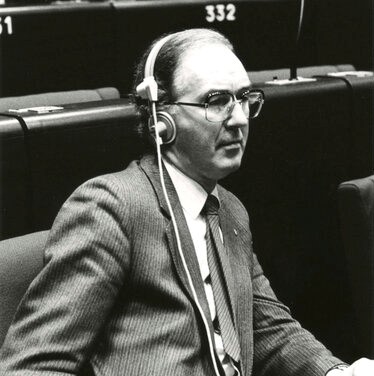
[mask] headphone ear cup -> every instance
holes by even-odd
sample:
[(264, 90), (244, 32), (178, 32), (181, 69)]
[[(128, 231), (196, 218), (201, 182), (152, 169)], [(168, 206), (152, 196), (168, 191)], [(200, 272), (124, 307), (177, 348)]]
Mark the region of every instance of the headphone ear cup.
[(174, 120), (170, 114), (164, 111), (159, 111), (156, 113), (157, 117), (157, 121), (160, 132), (159, 136), (162, 138), (163, 144), (169, 144), (173, 142), (176, 136), (176, 125)]

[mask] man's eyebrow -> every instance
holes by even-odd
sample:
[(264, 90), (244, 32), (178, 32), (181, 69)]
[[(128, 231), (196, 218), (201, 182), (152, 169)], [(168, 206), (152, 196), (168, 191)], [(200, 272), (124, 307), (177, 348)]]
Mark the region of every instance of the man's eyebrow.
[(217, 94), (224, 93), (232, 93), (236, 95), (237, 96), (243, 94), (243, 93), (252, 89), (252, 85), (250, 84), (251, 85), (246, 85), (242, 87), (235, 92), (230, 91), (232, 90), (219, 88), (213, 88), (197, 96), (201, 100), (205, 100), (209, 95), (217, 93)]
[(212, 96), (210, 95), (218, 94), (231, 93), (231, 91), (229, 90), (223, 89), (220, 89), (216, 90), (209, 90), (205, 97)]

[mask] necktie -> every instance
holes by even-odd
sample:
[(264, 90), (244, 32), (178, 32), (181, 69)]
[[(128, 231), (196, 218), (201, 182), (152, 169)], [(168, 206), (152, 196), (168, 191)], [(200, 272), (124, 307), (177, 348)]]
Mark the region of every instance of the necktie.
[(219, 203), (217, 198), (210, 194), (207, 199), (202, 212), (205, 216), (207, 224), (206, 240), (208, 264), (210, 272), (212, 287), (216, 309), (216, 318), (213, 322), (218, 318), (218, 321), (223, 344), (226, 352), (234, 361), (239, 361), (240, 352), (240, 348), (238, 340), (231, 316), (230, 317), (228, 296), (225, 287), (225, 283), (221, 269), (217, 248), (220, 247), (223, 249), (223, 245), (221, 239), (219, 231), (219, 220), (218, 213)]

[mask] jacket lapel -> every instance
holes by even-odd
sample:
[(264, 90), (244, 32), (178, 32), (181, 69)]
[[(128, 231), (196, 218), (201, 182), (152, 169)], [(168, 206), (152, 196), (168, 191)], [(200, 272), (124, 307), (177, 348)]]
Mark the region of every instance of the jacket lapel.
[[(183, 211), (176, 192), (171, 180), (165, 168), (163, 174), (166, 188), (171, 206), (173, 211), (178, 228), (184, 260), (190, 274), (197, 297), (199, 303), (209, 324), (211, 335), (213, 335), (213, 327), (211, 324), (210, 313), (198, 262), (192, 239), (184, 216)], [(170, 211), (167, 204), (166, 199), (162, 190), (156, 158), (152, 154), (142, 158), (140, 162), (141, 167), (148, 177), (153, 187), (159, 202), (161, 210), (169, 222), (166, 228), (166, 235), (168, 242), (171, 255), (179, 278), (185, 290), (191, 301), (195, 302), (194, 296), (190, 286), (189, 279), (185, 269), (183, 260), (179, 252), (176, 237), (171, 218)]]
[[(191, 277), (198, 301), (203, 311), (208, 322), (211, 323), (209, 307), (206, 297), (204, 286), (199, 267), (195, 249), (193, 243), (183, 212), (181, 205), (176, 205), (174, 208), (174, 212), (178, 226), (178, 229), (182, 246), (182, 249), (186, 264)], [(171, 249), (173, 254), (178, 253), (174, 255), (177, 262), (181, 259), (175, 242)], [(172, 242), (175, 240), (174, 229), (168, 233), (169, 239), (169, 244), (173, 244)], [(187, 280), (187, 275), (183, 267), (180, 274), (185, 275)], [(213, 335), (213, 326), (210, 324), (211, 335)], [(169, 225), (170, 231), (172, 225)], [(186, 281), (188, 286), (189, 288), (188, 281)], [(192, 294), (191, 297), (193, 300)]]

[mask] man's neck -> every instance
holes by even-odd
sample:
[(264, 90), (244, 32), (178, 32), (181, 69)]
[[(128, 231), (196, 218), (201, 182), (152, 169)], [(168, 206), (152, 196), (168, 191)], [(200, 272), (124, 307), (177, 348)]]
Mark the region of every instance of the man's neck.
[(175, 158), (172, 157), (174, 156), (170, 156), (167, 154), (163, 154), (162, 157), (164, 161), (165, 161), (177, 169), (182, 173), (202, 186), (207, 193), (209, 194), (213, 191), (217, 184), (217, 181), (202, 178), (193, 173), (193, 171), (185, 169), (181, 163)]

